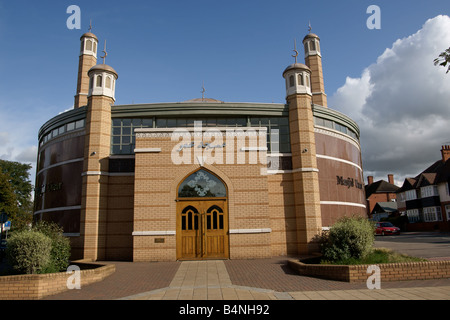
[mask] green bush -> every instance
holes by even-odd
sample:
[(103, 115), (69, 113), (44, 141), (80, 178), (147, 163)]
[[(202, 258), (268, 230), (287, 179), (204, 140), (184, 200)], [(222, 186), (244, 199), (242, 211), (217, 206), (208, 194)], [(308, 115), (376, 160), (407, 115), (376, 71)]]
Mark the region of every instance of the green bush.
[(340, 219), (330, 228), (329, 232), (323, 235), (320, 244), (321, 251), (324, 260), (332, 261), (364, 258), (369, 252), (370, 254), (374, 241), (374, 224), (366, 218), (354, 216), (355, 217), (344, 217)]
[(24, 231), (18, 231), (13, 233), (8, 240), (8, 245), (6, 250), (6, 254), (8, 261), (13, 268), (20, 273), (33, 274), (37, 273), (45, 267), (50, 262), (51, 239), (40, 232), (23, 230)]
[(38, 231), (45, 235), (51, 239), (51, 244), (50, 259), (48, 264), (43, 268), (43, 272), (47, 273), (58, 272), (66, 270), (69, 265), (70, 249), (71, 249), (69, 239), (63, 236), (63, 231), (61, 227), (56, 224), (52, 222), (38, 221), (33, 225), (32, 230)]

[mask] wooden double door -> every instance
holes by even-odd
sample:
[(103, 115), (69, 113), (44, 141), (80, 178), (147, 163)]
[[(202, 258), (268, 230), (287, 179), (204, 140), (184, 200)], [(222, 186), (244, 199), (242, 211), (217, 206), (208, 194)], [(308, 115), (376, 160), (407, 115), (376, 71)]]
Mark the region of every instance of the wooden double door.
[(228, 216), (226, 199), (215, 199), (213, 200), (178, 200), (177, 205), (177, 259), (183, 260), (200, 259), (227, 259), (229, 255), (228, 230)]

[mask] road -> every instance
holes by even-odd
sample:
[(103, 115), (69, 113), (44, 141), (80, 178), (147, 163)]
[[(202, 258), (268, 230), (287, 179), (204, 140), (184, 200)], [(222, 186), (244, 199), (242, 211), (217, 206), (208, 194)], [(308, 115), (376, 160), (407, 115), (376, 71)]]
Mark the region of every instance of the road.
[(450, 233), (428, 232), (405, 232), (398, 235), (382, 236), (378, 234), (375, 238), (375, 247), (381, 247), (388, 248), (401, 253), (417, 257), (427, 258), (450, 257)]

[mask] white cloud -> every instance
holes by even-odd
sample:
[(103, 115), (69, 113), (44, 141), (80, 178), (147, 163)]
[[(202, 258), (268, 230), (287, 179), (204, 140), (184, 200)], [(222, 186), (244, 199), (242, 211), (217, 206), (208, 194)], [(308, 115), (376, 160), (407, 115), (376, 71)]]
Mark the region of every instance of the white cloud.
[(20, 151), (15, 158), (15, 161), (21, 162), (30, 163), (36, 162), (37, 152), (37, 146), (30, 146), (25, 148)]
[(330, 97), (330, 106), (348, 115), (360, 125), (363, 162), (365, 175), (375, 175), (375, 180), (382, 179), (387, 180), (387, 173), (394, 173), (397, 183), (402, 183), (405, 177), (416, 175), (440, 158), (440, 146), (450, 141), (450, 75), (445, 73), (446, 68), (434, 66), (433, 61), (440, 53), (450, 46), (450, 16), (438, 16), (427, 21), (419, 31), (408, 37), (398, 40), (379, 57), (376, 62), (363, 70), (360, 78), (347, 78), (345, 84)]

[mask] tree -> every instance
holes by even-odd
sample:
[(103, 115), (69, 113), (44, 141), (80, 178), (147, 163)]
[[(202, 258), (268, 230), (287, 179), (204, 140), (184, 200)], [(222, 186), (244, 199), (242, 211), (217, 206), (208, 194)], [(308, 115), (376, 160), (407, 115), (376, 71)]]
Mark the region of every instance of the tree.
[(446, 72), (447, 74), (450, 70), (450, 47), (447, 49), (439, 55), (439, 57), (434, 60), (434, 65), (437, 65), (445, 67), (446, 67), (448, 63), (448, 67)]
[(2, 217), (5, 215), (10, 217), (12, 216), (16, 216), (18, 210), (16, 196), (14, 192), (11, 184), (9, 175), (5, 174), (0, 169), (0, 213), (2, 216), (0, 223), (7, 221)]
[[(31, 194), (33, 187), (29, 178), (29, 171), (31, 168), (31, 164), (24, 164), (17, 162), (8, 161), (4, 160), (0, 160), (0, 174), (2, 175), (2, 179), (0, 183), (0, 193), (4, 194), (5, 200), (6, 202), (1, 201), (3, 205), (3, 209), (0, 209), (0, 213), (4, 213), (8, 215), (8, 219), (14, 222), (13, 227), (19, 227), (29, 223), (32, 221), (32, 216), (33, 204)], [(11, 202), (11, 196), (6, 196), (11, 189), (15, 197), (14, 206)], [(10, 199), (7, 202), (6, 199)]]

